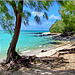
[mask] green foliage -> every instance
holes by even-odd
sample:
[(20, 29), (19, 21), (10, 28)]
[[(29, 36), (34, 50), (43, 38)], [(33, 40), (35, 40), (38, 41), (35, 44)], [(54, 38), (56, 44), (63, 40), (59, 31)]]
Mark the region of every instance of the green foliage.
[(46, 12), (44, 12), (43, 18), (46, 18), (48, 21), (48, 16)]
[(15, 67), (14, 70), (17, 71), (19, 69)]
[(62, 20), (60, 21), (56, 21), (55, 24), (54, 23), (50, 29), (50, 32), (62, 32), (60, 33), (67, 32), (75, 32), (75, 1), (71, 1), (69, 0), (67, 1), (62, 1), (64, 2), (59, 1), (59, 2), (61, 5), (60, 9), (61, 8), (59, 11), (61, 15)]
[(60, 13), (61, 15), (61, 19), (62, 17), (64, 24), (65, 22), (65, 30), (63, 31), (68, 31), (73, 32), (71, 31), (75, 32), (75, 1), (72, 1), (68, 0), (70, 1), (65, 1), (63, 5), (61, 7)]
[(36, 18), (34, 18), (37, 23), (40, 23), (40, 18), (37, 14), (35, 17)]
[[(29, 19), (28, 21), (29, 17), (31, 17), (31, 12), (29, 12), (29, 11), (25, 9), (26, 10), (21, 11), (22, 7), (22, 5), (18, 2), (20, 1), (14, 1), (10, 0), (8, 1), (0, 1), (0, 25), (1, 25), (3, 29), (8, 30), (9, 30), (10, 34), (13, 29), (14, 31), (15, 25), (16, 13), (19, 12), (22, 17), (22, 21), (25, 25), (28, 24)], [(27, 1), (23, 1), (23, 5), (24, 5), (28, 8), (32, 9), (30, 10), (34, 9), (36, 11), (40, 11), (44, 12), (44, 16), (43, 14), (44, 18), (48, 19), (48, 17), (46, 11), (48, 11), (49, 8), (52, 1), (45, 1), (47, 0), (43, 1), (37, 1), (39, 0), (35, 1), (29, 1), (31, 0)], [(40, 23), (41, 20), (39, 16), (37, 14), (34, 18), (37, 23)], [(12, 10), (14, 11), (11, 13), (15, 14), (15, 18), (14, 15), (12, 15), (9, 11), (11, 10), (8, 8), (11, 7), (12, 7), (11, 11)], [(8, 6), (9, 4), (9, 7)]]
[(18, 56), (16, 56), (16, 59), (18, 59)]
[(13, 23), (14, 19), (14, 16), (9, 13), (9, 10), (7, 6), (7, 2), (5, 1), (0, 1), (0, 24), (4, 30), (8, 30), (11, 34), (12, 33), (11, 30), (12, 32), (14, 25), (14, 21)]
[(65, 28), (65, 22), (64, 24), (63, 20), (59, 20), (61, 21), (56, 21), (51, 27), (49, 30), (51, 31), (49, 32), (56, 33), (63, 33), (64, 29), (65, 30), (64, 26)]

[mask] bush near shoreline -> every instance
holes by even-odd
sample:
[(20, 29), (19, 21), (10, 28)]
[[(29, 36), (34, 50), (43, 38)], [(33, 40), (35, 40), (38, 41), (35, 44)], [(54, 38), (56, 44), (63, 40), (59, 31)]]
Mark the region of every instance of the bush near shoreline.
[[(52, 25), (50, 29), (49, 29), (51, 33), (59, 33), (70, 32), (75, 33), (75, 28), (71, 25), (67, 26), (63, 21), (64, 20), (58, 20), (60, 21), (56, 20), (56, 22)], [(72, 29), (72, 30), (71, 31), (71, 29)]]

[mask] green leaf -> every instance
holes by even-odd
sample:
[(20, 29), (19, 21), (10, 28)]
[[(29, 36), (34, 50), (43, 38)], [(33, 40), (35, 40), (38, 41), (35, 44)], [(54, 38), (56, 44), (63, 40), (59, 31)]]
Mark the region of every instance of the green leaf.
[(40, 23), (40, 17), (36, 15), (35, 18), (34, 18), (37, 23)]
[(44, 12), (45, 17), (48, 21), (48, 17), (46, 12)]

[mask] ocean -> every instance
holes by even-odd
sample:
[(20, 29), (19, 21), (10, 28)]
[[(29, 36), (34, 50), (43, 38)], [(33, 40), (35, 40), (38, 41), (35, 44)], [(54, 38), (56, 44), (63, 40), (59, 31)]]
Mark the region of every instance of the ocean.
[[(50, 32), (48, 31), (20, 31), (20, 35), (18, 41), (16, 49), (16, 51), (25, 51), (32, 50), (45, 47), (50, 46), (52, 47), (53, 45), (49, 42), (54, 42), (54, 40), (49, 36), (38, 36), (43, 34), (37, 34), (37, 33)], [(13, 36), (13, 33), (12, 35), (7, 31), (0, 31), (0, 57), (5, 56), (6, 56), (7, 52), (8, 49)]]

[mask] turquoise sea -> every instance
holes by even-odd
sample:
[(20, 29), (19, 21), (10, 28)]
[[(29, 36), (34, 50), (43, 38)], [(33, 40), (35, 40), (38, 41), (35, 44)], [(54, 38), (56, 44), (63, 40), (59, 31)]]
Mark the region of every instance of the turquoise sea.
[[(50, 36), (44, 36), (42, 37), (38, 36), (43, 34), (34, 34), (37, 33), (48, 32), (50, 31), (21, 31), (20, 34), (19, 39), (17, 45), (16, 50), (23, 51), (31, 50), (44, 47), (49, 46), (53, 46), (53, 45), (49, 43), (55, 41), (53, 40), (52, 39)], [(9, 46), (13, 35), (12, 35), (7, 31), (0, 31), (0, 58), (2, 56), (6, 56), (7, 52)]]

